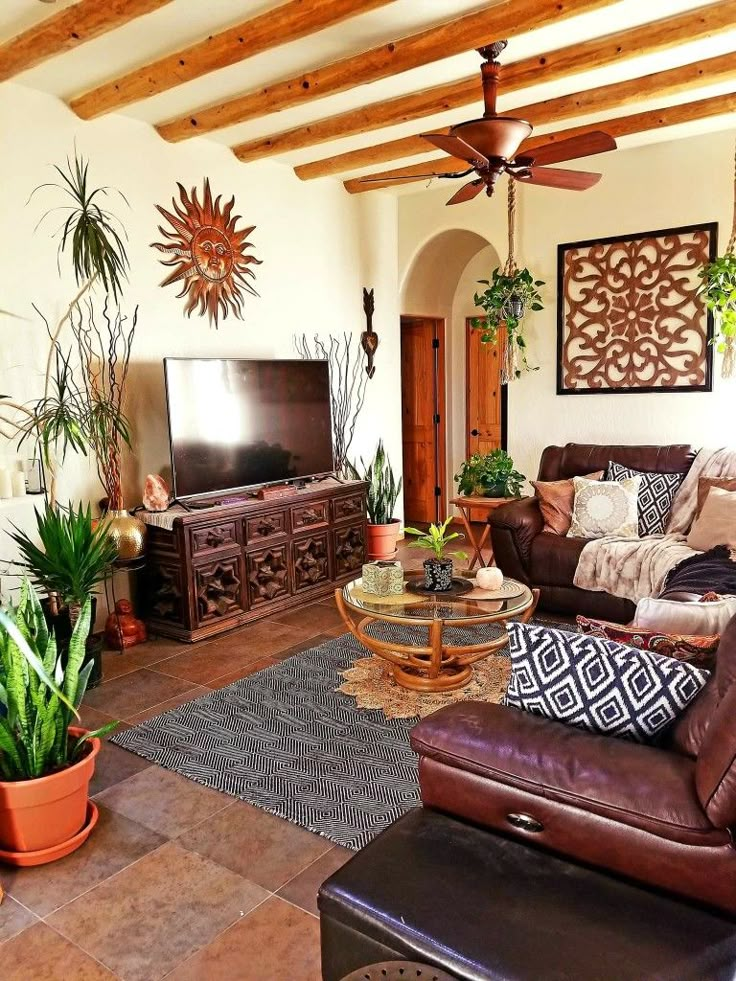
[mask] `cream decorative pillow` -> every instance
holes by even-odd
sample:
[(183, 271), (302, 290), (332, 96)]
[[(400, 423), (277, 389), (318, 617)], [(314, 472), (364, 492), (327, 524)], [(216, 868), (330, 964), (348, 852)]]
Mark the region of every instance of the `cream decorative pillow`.
[(592, 539), (613, 535), (629, 538), (638, 538), (638, 496), (642, 478), (638, 476), (618, 481), (595, 481), (580, 477), (573, 477), (575, 493), (571, 525), (566, 537), (576, 537)]
[(730, 491), (711, 485), (699, 515), (693, 525), (687, 538), (687, 545), (694, 550), (705, 551), (720, 545), (736, 546), (736, 491)]
[(736, 598), (727, 596), (716, 601), (702, 602), (677, 601), (647, 597), (639, 600), (634, 619), (637, 626), (664, 632), (703, 636), (723, 633), (729, 623), (736, 615)]

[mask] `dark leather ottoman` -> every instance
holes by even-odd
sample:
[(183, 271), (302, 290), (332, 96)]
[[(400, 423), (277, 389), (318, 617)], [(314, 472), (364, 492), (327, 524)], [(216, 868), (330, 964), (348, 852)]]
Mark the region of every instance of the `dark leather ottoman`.
[(736, 923), (693, 906), (641, 888), (435, 812), (419, 808), (402, 817), (322, 885), (320, 895), (323, 981), (337, 981), (360, 967), (389, 959), (406, 959), (435, 965), (462, 979), (510, 979), (520, 981), (730, 981), (736, 974)]

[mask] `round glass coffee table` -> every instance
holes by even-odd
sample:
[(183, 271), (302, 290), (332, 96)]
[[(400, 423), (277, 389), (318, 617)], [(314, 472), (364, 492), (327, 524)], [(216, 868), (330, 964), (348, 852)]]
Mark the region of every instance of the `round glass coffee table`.
[[(519, 589), (518, 594), (507, 598), (488, 600), (471, 598), (467, 595), (434, 594), (427, 596), (406, 591), (400, 595), (381, 597), (365, 593), (362, 588), (362, 578), (357, 578), (335, 591), (336, 605), (348, 629), (358, 641), (372, 653), (389, 661), (396, 682), (405, 688), (421, 692), (444, 692), (460, 689), (470, 682), (474, 663), (502, 650), (507, 643), (506, 630), (495, 636), (484, 635), (481, 630), (475, 643), (448, 641), (447, 628), (475, 628), (490, 624), (504, 625), (505, 621), (514, 618), (525, 622), (532, 617), (540, 593), (510, 579)], [(416, 646), (377, 636), (371, 627), (378, 623), (403, 625), (428, 631), (428, 644)], [(420, 579), (422, 574), (407, 573), (405, 581)]]

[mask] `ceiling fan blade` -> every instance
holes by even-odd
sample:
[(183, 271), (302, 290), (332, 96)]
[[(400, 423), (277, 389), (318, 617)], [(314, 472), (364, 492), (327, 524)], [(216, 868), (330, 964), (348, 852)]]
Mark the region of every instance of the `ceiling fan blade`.
[(423, 180), (431, 178), (441, 178), (456, 179), (465, 177), (474, 172), (474, 168), (470, 168), (462, 172), (433, 173), (402, 175), (396, 175), (372, 178), (360, 178), (359, 183), (374, 183), (398, 181), (407, 181)]
[(427, 133), (420, 136), (450, 155), (481, 166), (487, 166), (489, 161), (483, 154), (459, 137), (441, 133)]
[(514, 164), (524, 166), (541, 166), (570, 160), (616, 149), (617, 145), (615, 139), (603, 131), (591, 132), (534, 148), (516, 157)]
[(484, 189), (484, 182), (481, 178), (468, 183), (459, 189), (446, 203), (446, 205), (452, 205), (468, 201), (476, 197)]
[(602, 175), (598, 173), (555, 168), (537, 167), (532, 167), (519, 173), (510, 172), (512, 177), (523, 183), (539, 185), (571, 190), (583, 191), (597, 184)]

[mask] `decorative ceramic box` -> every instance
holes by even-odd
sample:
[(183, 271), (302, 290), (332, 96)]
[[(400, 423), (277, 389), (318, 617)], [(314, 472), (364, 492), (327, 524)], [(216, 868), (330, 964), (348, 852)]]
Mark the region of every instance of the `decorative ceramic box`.
[(404, 589), (404, 575), (401, 563), (397, 561), (377, 561), (362, 565), (362, 587), (364, 592), (382, 596), (402, 593)]

